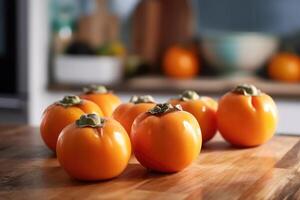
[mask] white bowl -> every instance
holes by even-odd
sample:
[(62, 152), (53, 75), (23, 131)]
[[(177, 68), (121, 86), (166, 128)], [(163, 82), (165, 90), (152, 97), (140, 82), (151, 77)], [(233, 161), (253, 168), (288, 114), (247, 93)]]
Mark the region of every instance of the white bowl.
[(279, 39), (275, 36), (266, 34), (258, 33), (252, 33), (242, 32), (240, 33), (220, 33), (218, 34), (214, 33), (202, 35), (202, 42), (201, 47), (204, 57), (208, 62), (211, 65), (219, 71), (225, 72), (236, 71), (240, 71), (253, 72), (259, 68), (277, 51), (279, 44)]
[(62, 56), (57, 56), (54, 62), (54, 75), (55, 81), (59, 83), (76, 84), (90, 84), (94, 83), (103, 84), (114, 84), (121, 81), (123, 73), (122, 61), (119, 57), (105, 56), (78, 56), (60, 55)]

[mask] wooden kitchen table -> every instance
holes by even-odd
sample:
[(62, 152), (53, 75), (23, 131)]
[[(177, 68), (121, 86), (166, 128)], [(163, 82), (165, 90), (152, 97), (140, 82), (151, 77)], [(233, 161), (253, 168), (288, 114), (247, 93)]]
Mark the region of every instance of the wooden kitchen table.
[(218, 136), (205, 146), (198, 158), (190, 167), (178, 173), (170, 174), (163, 174), (146, 171), (133, 157), (123, 174), (117, 178), (108, 181), (98, 182), (81, 182), (70, 178), (59, 165), (51, 151), (46, 148), (41, 140), (38, 129), (26, 126), (10, 126), (0, 126), (0, 199), (117, 199), (220, 199), (224, 200), (229, 199), (283, 199), (288, 198), (293, 199), (300, 198), (300, 142), (299, 137), (285, 136), (276, 136), (266, 144), (259, 147), (244, 149), (235, 149), (226, 143)]

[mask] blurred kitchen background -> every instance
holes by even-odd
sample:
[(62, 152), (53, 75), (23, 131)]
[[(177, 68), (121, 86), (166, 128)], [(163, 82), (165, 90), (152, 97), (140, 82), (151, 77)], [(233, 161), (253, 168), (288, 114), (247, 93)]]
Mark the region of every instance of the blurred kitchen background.
[(239, 83), (252, 83), (273, 97), (278, 104), (280, 119), (278, 133), (300, 134), (300, 57), (300, 0), (277, 1), (273, 0), (150, 0), (0, 0), (0, 123), (28, 123), (32, 125), (39, 125), (42, 112), (49, 104), (60, 99), (67, 94), (77, 94), (84, 85), (91, 84), (103, 84), (120, 95), (123, 101), (127, 101), (132, 94), (151, 94), (159, 101), (164, 101), (186, 89), (196, 90), (201, 95), (209, 95), (217, 99), (221, 95)]

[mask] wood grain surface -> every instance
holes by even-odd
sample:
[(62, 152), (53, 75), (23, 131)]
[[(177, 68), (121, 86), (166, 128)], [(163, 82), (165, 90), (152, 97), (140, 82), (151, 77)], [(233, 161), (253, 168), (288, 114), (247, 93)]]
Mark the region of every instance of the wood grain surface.
[(141, 166), (133, 157), (129, 165), (122, 175), (117, 178), (103, 182), (82, 182), (72, 179), (62, 170), (53, 154), (42, 143), (38, 129), (26, 126), (0, 126), (0, 199), (170, 199), (174, 200), (179, 199), (242, 199), (300, 199), (300, 138), (289, 136), (276, 136), (266, 144), (259, 147), (244, 149), (235, 149), (225, 142), (218, 136), (205, 146), (198, 158), (190, 167), (178, 173), (172, 174), (161, 174), (148, 171)]

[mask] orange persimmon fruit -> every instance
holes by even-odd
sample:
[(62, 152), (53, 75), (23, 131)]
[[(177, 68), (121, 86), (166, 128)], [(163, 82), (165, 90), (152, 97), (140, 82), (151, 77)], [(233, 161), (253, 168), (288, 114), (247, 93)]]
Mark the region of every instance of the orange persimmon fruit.
[(111, 179), (121, 174), (128, 164), (131, 154), (131, 145), (129, 137), (124, 128), (115, 120), (111, 118), (102, 118), (95, 114), (84, 114), (75, 122), (65, 127), (58, 138), (57, 147), (57, 157), (60, 164), (67, 173), (72, 177), (76, 179), (90, 181)]
[(117, 106), (118, 107), (121, 103), (121, 102), (120, 98), (111, 91), (108, 91), (106, 87), (103, 86), (91, 85), (90, 86), (83, 88), (84, 94), (80, 95), (80, 98), (85, 99), (92, 101), (98, 105), (102, 111), (104, 116), (106, 117), (110, 117)]
[(158, 104), (150, 110), (138, 116), (133, 123), (131, 133), (131, 140), (134, 154), (138, 161), (145, 167), (152, 170), (168, 173), (177, 172), (185, 168), (189, 165), (196, 159), (200, 152), (202, 144), (201, 131), (198, 122), (192, 114), (181, 110), (179, 105), (175, 106), (175, 107), (168, 103), (163, 104)]
[(194, 91), (188, 90), (186, 90), (177, 98), (170, 99), (169, 102), (170, 103), (175, 106), (176, 104), (180, 104), (183, 110), (188, 112), (192, 114), (197, 120), (200, 126), (202, 135), (202, 142), (205, 143), (211, 139), (213, 138), (217, 131), (217, 120), (216, 115), (218, 104), (214, 99), (205, 96), (201, 97)]
[(196, 77), (200, 70), (200, 63), (198, 58), (196, 54), (192, 51), (188, 49), (178, 46), (173, 46), (168, 49), (165, 54), (163, 58), (163, 64), (162, 62), (163, 72), (168, 76), (174, 78), (184, 79)]
[(155, 106), (155, 101), (153, 97), (149, 95), (146, 95), (142, 96), (132, 96), (129, 102), (128, 103), (124, 103), (117, 107), (113, 113), (112, 117), (121, 123), (129, 135), (130, 135), (131, 129), (132, 124), (136, 117), (140, 114), (147, 111)]
[(257, 146), (266, 142), (274, 135), (276, 128), (278, 119), (277, 108), (275, 103), (270, 96), (262, 92), (253, 85), (243, 84), (238, 86), (231, 91), (225, 94), (219, 101), (217, 113), (217, 118), (218, 128), (222, 136), (230, 143), (236, 146), (245, 147)]
[(300, 80), (300, 59), (296, 54), (288, 53), (280, 53), (272, 57), (270, 62), (267, 68), (269, 77), (275, 80), (285, 82), (299, 82)]
[(96, 113), (101, 116), (103, 115), (101, 109), (94, 103), (88, 100), (81, 99), (77, 96), (65, 96), (63, 99), (50, 105), (43, 113), (42, 120), (40, 126), (40, 131), (42, 138), (45, 143), (52, 151), (56, 152), (56, 147), (57, 139), (60, 133), (64, 127), (77, 120), (82, 114), (89, 113)]

